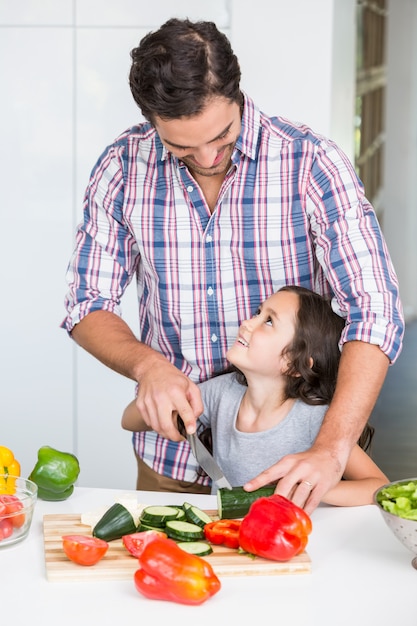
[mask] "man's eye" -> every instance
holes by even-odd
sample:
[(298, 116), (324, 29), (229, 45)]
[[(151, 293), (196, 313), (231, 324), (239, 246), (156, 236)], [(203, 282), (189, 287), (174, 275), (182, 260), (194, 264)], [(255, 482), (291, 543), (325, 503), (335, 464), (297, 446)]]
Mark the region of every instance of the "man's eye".
[(230, 129), (226, 130), (223, 134), (218, 137), (219, 140), (221, 140), (225, 138), (226, 138), (230, 131)]

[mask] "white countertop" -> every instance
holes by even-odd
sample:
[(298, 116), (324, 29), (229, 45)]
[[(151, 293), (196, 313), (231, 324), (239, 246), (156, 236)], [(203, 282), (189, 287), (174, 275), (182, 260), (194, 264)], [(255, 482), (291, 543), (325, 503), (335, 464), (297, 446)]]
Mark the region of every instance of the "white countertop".
[[(132, 581), (79, 582), (48, 582), (45, 573), (42, 523), (44, 514), (59, 513), (81, 513), (112, 504), (124, 491), (98, 489), (76, 488), (73, 495), (64, 502), (46, 502), (38, 499), (29, 536), (21, 543), (0, 549), (0, 595), (3, 615), (13, 616), (12, 623), (18, 626), (33, 623), (64, 626), (124, 626), (149, 623), (174, 626), (193, 623), (199, 626), (223, 626), (231, 620), (240, 626), (253, 625), (262, 620), (275, 625), (296, 626), (348, 626), (403, 624), (417, 624), (415, 601), (417, 590), (417, 572), (411, 565), (412, 556), (391, 533), (375, 506), (344, 508), (321, 506), (312, 515), (313, 529), (307, 548), (312, 564), (312, 573), (271, 576), (221, 577), (222, 589), (213, 597), (198, 607), (146, 599), (137, 592)], [(215, 496), (149, 492), (138, 492), (138, 502), (153, 504), (182, 504), (185, 499), (205, 509), (217, 509)]]

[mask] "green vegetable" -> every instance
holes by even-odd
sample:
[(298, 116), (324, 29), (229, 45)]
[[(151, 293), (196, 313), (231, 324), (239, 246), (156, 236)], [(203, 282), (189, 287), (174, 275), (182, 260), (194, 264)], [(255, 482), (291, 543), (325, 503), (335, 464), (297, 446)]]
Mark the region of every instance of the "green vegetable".
[(174, 520), (166, 523), (164, 530), (169, 537), (177, 541), (183, 542), (184, 541), (197, 541), (200, 539), (204, 539), (204, 533), (203, 529), (199, 526), (195, 524), (188, 522)]
[(140, 521), (139, 520), (139, 525), (137, 528), (137, 532), (148, 531), (152, 530), (155, 531), (163, 531), (164, 529), (163, 527), (159, 527), (146, 524)]
[(198, 507), (185, 502), (183, 505), (183, 508), (185, 512), (185, 516), (188, 521), (199, 526), (203, 528), (206, 524), (211, 522), (212, 518), (204, 511)]
[(119, 503), (115, 503), (108, 509), (94, 527), (92, 533), (94, 537), (97, 537), (106, 541), (110, 541), (121, 538), (124, 535), (128, 535), (136, 532), (137, 528), (132, 515), (125, 506)]
[(231, 519), (242, 518), (247, 514), (252, 503), (260, 497), (266, 497), (272, 495), (275, 490), (275, 486), (271, 485), (268, 485), (251, 492), (247, 492), (241, 486), (235, 487), (230, 490), (226, 488), (219, 488), (217, 492), (218, 513), (220, 519)]
[(376, 498), (378, 503), (387, 511), (393, 514), (406, 519), (417, 520), (417, 481), (408, 481), (410, 482), (396, 483), (383, 488), (379, 491)]
[(213, 550), (209, 543), (202, 541), (194, 541), (196, 542), (189, 541), (184, 542), (177, 542), (177, 546), (189, 553), (202, 557), (211, 554)]
[(173, 520), (178, 518), (178, 509), (175, 507), (155, 505), (150, 505), (152, 506), (145, 507), (142, 512), (140, 518), (140, 523), (150, 526), (160, 528), (164, 528), (167, 521)]
[(38, 498), (49, 501), (59, 501), (67, 499), (73, 492), (75, 483), (80, 473), (80, 467), (77, 457), (71, 453), (60, 451), (48, 446), (43, 446), (38, 451), (38, 460), (29, 477), (30, 480), (37, 484), (38, 488)]

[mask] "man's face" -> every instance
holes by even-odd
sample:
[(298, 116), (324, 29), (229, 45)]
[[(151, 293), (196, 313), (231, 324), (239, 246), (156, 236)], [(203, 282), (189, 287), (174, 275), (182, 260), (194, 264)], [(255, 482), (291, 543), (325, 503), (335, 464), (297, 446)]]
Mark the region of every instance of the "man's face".
[(165, 147), (175, 156), (188, 166), (190, 171), (201, 176), (212, 176), (225, 174), (229, 168), (233, 149), (241, 129), (240, 106), (236, 103), (232, 103), (224, 98), (218, 97), (209, 101), (202, 113), (195, 116), (166, 121), (156, 116), (154, 123), (156, 129)]

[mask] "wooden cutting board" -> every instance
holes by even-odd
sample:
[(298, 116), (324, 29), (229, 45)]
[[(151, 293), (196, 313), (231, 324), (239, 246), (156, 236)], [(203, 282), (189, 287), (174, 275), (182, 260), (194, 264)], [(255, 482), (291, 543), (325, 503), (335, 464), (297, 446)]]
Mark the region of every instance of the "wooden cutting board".
[[(69, 561), (62, 548), (62, 536), (66, 534), (78, 534), (91, 535), (91, 527), (81, 524), (81, 516), (77, 514), (50, 514), (44, 516), (43, 521), (45, 563), (47, 580), (51, 582), (68, 582), (118, 580), (131, 580), (138, 566), (138, 562), (136, 558), (130, 555), (124, 546), (121, 539), (109, 542), (109, 548), (103, 559), (93, 566), (81, 566)], [(303, 553), (286, 562), (272, 561), (258, 557), (252, 557), (222, 546), (213, 546), (213, 553), (204, 557), (212, 566), (218, 576), (242, 576), (265, 575), (302, 574), (311, 573), (311, 562), (307, 552)], [(209, 515), (215, 517), (217, 511), (207, 511)]]

